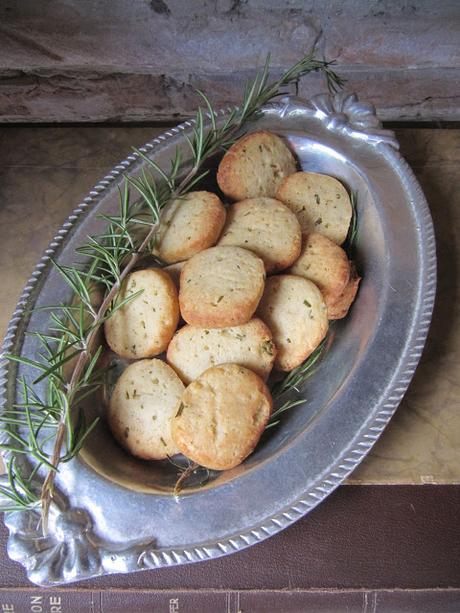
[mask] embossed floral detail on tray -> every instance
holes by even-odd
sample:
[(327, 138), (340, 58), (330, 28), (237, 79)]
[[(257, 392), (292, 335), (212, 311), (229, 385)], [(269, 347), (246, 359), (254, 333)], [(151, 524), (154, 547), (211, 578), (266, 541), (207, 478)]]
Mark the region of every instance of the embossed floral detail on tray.
[[(59, 585), (104, 574), (152, 567), (152, 559), (156, 559), (156, 543), (150, 540), (133, 543), (127, 550), (126, 545), (108, 542), (97, 537), (93, 530), (93, 522), (89, 513), (81, 508), (70, 508), (56, 490), (54, 499), (50, 508), (48, 533), (44, 536), (42, 528), (39, 508), (29, 511), (12, 511), (5, 513), (5, 524), (9, 530), (8, 547), (8, 556), (23, 565), (31, 582), (43, 586)], [(0, 484), (5, 479), (3, 475), (0, 479)]]
[(55, 505), (50, 516), (50, 528), (48, 534), (44, 537), (40, 523), (40, 515), (38, 511), (20, 512), (11, 512), (6, 514), (5, 523), (11, 532), (8, 542), (8, 553), (10, 558), (23, 564), (31, 581), (41, 585), (51, 585), (94, 576), (102, 572), (101, 558), (97, 541), (93, 536), (91, 519), (86, 511), (77, 508), (61, 511)]
[(335, 131), (344, 131), (348, 135), (365, 141), (374, 144), (384, 143), (398, 149), (399, 145), (392, 131), (383, 129), (381, 122), (377, 116), (375, 108), (371, 103), (359, 101), (358, 96), (354, 93), (348, 93), (341, 91), (334, 95), (328, 94), (317, 94), (307, 101), (291, 96), (286, 96), (280, 99), (276, 106), (281, 107), (281, 115), (297, 117), (302, 115), (313, 116), (322, 121), (328, 129)]

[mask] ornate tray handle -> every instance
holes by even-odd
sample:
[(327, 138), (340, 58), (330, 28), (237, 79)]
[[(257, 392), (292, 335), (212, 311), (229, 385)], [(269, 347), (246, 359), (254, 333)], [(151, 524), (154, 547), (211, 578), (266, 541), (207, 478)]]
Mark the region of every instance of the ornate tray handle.
[(9, 512), (5, 514), (5, 524), (10, 532), (8, 543), (8, 554), (11, 559), (22, 564), (26, 570), (29, 580), (38, 585), (45, 586), (59, 585), (100, 575), (153, 567), (148, 556), (157, 549), (154, 541), (133, 543), (127, 550), (126, 545), (119, 545), (102, 540), (93, 532), (93, 522), (89, 513), (84, 508), (71, 508), (57, 490), (50, 509), (48, 533), (44, 535), (41, 527), (39, 510)]
[(392, 130), (382, 129), (382, 125), (376, 114), (375, 108), (371, 103), (359, 101), (358, 96), (354, 93), (340, 92), (334, 95), (328, 94), (318, 94), (307, 101), (293, 96), (286, 96), (280, 99), (276, 106), (277, 113), (283, 117), (297, 117), (301, 116), (314, 117), (321, 121), (328, 130), (345, 133), (349, 137), (365, 141), (370, 144), (375, 145), (385, 144), (399, 150), (399, 145)]

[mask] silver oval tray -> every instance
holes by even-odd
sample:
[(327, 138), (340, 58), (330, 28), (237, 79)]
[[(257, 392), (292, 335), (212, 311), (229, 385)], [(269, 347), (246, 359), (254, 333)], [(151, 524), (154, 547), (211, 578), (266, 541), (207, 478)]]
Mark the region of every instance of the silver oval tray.
[[(272, 536), (310, 511), (340, 484), (369, 451), (394, 413), (413, 375), (426, 338), (434, 300), (436, 278), (434, 238), (430, 214), (422, 192), (407, 163), (400, 157), (393, 133), (382, 130), (371, 104), (359, 102), (355, 94), (334, 96), (320, 95), (308, 101), (287, 97), (265, 109), (261, 118), (250, 129), (269, 128), (285, 137), (295, 151), (303, 169), (332, 174), (358, 193), (358, 219), (357, 266), (364, 276), (356, 302), (347, 318), (333, 326), (332, 341), (303, 393), (306, 401), (285, 415), (282, 422), (241, 466), (217, 476), (202, 487), (193, 487), (178, 497), (170, 495), (171, 470), (130, 458), (117, 447), (101, 423), (80, 457), (63, 466), (57, 480), (59, 500), (51, 509), (49, 534), (44, 538), (38, 525), (38, 512), (7, 513), (4, 520), (9, 529), (8, 556), (24, 565), (31, 581), (41, 585), (54, 585), (111, 573), (128, 572), (205, 560), (235, 552)], [(19, 352), (32, 358), (37, 349), (33, 337), (24, 334), (29, 329), (46, 329), (47, 317), (42, 311), (25, 316), (31, 307), (59, 303), (65, 294), (62, 281), (50, 263), (51, 256), (63, 265), (75, 262), (75, 248), (102, 227), (96, 213), (114, 211), (117, 206), (117, 188), (125, 172), (136, 175), (145, 164), (137, 155), (131, 155), (96, 185), (59, 232), (34, 271), (9, 325), (4, 347), (7, 352)], [(166, 168), (176, 145), (183, 145), (192, 125), (188, 121), (150, 142), (142, 150)], [(5, 405), (16, 402), (18, 376), (27, 375), (27, 367), (3, 363), (0, 374), (1, 398)]]

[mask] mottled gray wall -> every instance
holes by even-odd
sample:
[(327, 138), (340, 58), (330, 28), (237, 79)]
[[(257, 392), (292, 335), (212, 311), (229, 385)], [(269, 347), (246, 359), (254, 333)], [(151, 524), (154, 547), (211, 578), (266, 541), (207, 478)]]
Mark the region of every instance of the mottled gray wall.
[[(287, 67), (315, 45), (320, 56), (337, 59), (339, 72), (348, 79), (347, 88), (372, 101), (385, 119), (460, 119), (460, 0), (331, 1), (221, 0), (0, 0), (0, 119), (4, 121), (109, 121), (158, 120), (189, 116), (198, 103), (193, 87), (204, 89), (218, 107), (238, 102), (242, 83), (270, 52), (275, 73)], [(304, 80), (300, 89), (303, 96), (322, 91), (325, 85), (315, 76)]]

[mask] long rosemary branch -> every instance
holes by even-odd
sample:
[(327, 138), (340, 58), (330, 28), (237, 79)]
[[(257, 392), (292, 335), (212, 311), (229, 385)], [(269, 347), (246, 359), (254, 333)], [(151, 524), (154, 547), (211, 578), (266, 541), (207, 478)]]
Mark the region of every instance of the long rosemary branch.
[[(136, 265), (156, 231), (158, 225), (152, 225), (145, 238), (140, 245), (139, 250), (131, 255), (128, 262), (119, 277), (105, 297), (99, 309), (95, 318), (95, 325), (89, 334), (86, 347), (79, 355), (69, 383), (67, 386), (67, 393), (69, 405), (72, 406), (76, 390), (85, 366), (93, 355), (94, 344), (96, 340), (100, 325), (112, 303), (116, 298), (124, 280)], [(49, 471), (45, 479), (41, 492), (42, 520), (45, 532), (47, 527), (47, 520), (50, 502), (53, 494), (53, 490), (56, 471)], [(62, 415), (57, 430), (56, 438), (51, 457), (51, 464), (56, 467), (58, 466), (62, 448), (66, 432), (68, 426), (64, 415)]]
[[(9, 487), (0, 486), (0, 492), (12, 500), (16, 508), (29, 508), (41, 503), (43, 525), (46, 529), (49, 508), (53, 495), (55, 476), (61, 462), (68, 461), (78, 452), (95, 423), (86, 428), (83, 415), (75, 428), (71, 416), (77, 404), (100, 384), (101, 374), (96, 367), (101, 348), (96, 349), (99, 330), (109, 316), (133, 297), (120, 301), (120, 292), (123, 282), (144, 255), (150, 252), (162, 209), (168, 201), (185, 194), (207, 174), (201, 171), (204, 162), (233, 142), (247, 122), (256, 117), (261, 107), (283, 92), (283, 88), (312, 71), (322, 71), (332, 92), (343, 84), (331, 67), (333, 63), (317, 60), (310, 53), (294, 65), (279, 79), (269, 84), (269, 57), (264, 67), (246, 87), (241, 107), (230, 112), (219, 126), (216, 120), (217, 114), (204, 94), (199, 92), (205, 105), (197, 111), (191, 138), (187, 139), (193, 159), (183, 180), (177, 181), (183, 167), (181, 150), (177, 148), (169, 174), (140, 152), (153, 174), (143, 171), (138, 178), (126, 177), (125, 190), (121, 196), (119, 216), (102, 216), (109, 224), (106, 234), (88, 239), (90, 243), (77, 250), (91, 262), (87, 267), (57, 267), (79, 302), (78, 306), (58, 305), (61, 316), (51, 313), (52, 335), (35, 333), (45, 350), (43, 362), (12, 355), (10, 359), (36, 368), (40, 373), (35, 382), (47, 381), (48, 396), (43, 401), (24, 380), (23, 402), (0, 419), (12, 442), (1, 446), (11, 452), (8, 461)], [(31, 452), (38, 462), (32, 472), (25, 474), (17, 466), (16, 455)], [(105, 288), (105, 297), (97, 310), (91, 302), (90, 288), (96, 282)], [(47, 470), (38, 499), (34, 492), (34, 481), (43, 466)], [(130, 203), (129, 186), (135, 188), (141, 199)], [(64, 377), (64, 368), (75, 357), (70, 377)], [(20, 423), (28, 432), (26, 439), (16, 432)], [(136, 236), (137, 231), (145, 226), (149, 228), (140, 241)], [(51, 455), (45, 451), (45, 442), (54, 439)], [(51, 434), (46, 437), (41, 436), (44, 428), (51, 428)], [(142, 209), (150, 213), (149, 220), (142, 219)]]
[[(150, 229), (137, 250), (131, 254), (127, 263), (116, 281), (106, 295), (96, 314), (94, 326), (89, 334), (86, 347), (79, 355), (69, 383), (67, 387), (68, 404), (72, 407), (75, 392), (86, 364), (92, 358), (94, 346), (100, 326), (100, 322), (104, 321), (106, 313), (117, 297), (124, 280), (135, 267), (144, 254), (158, 227), (158, 222), (151, 225)], [(47, 527), (47, 520), (50, 502), (52, 498), (56, 471), (48, 471), (41, 492), (42, 520), (45, 532)], [(51, 458), (51, 464), (57, 468), (66, 431), (68, 426), (64, 414), (60, 420), (57, 431), (56, 438)], [(169, 199), (173, 199), (182, 193), (198, 170), (198, 167), (193, 167), (175, 190), (170, 190)]]

